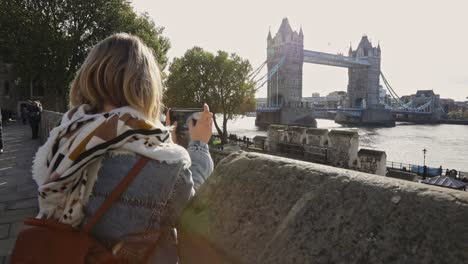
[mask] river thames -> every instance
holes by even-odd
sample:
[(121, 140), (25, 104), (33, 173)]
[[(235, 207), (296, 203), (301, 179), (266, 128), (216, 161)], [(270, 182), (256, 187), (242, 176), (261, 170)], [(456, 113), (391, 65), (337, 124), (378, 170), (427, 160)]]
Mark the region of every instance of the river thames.
[[(388, 161), (423, 165), (423, 149), (427, 149), (426, 158), (426, 165), (433, 167), (439, 167), (460, 170), (468, 173), (468, 126), (440, 124), (436, 125), (418, 125), (407, 123), (397, 123), (397, 127), (375, 128), (355, 128), (343, 127), (331, 120), (317, 119), (318, 128), (339, 129), (357, 129), (360, 137), (359, 140), (360, 147), (386, 151)], [(256, 135), (262, 135), (266, 136), (266, 131), (262, 131), (256, 128), (255, 123), (255, 117), (242, 117), (228, 123), (228, 132), (240, 136), (245, 136), (253, 138)]]

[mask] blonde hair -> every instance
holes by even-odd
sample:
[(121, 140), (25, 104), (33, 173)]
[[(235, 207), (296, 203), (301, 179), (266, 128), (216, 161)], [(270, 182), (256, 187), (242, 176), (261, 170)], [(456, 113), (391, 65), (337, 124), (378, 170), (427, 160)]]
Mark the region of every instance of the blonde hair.
[(139, 111), (147, 116), (151, 121), (156, 122), (159, 118), (163, 91), (160, 71), (151, 49), (146, 46), (138, 37), (124, 33), (119, 33), (108, 37), (97, 44), (92, 49), (72, 82), (70, 92), (70, 101), (72, 108), (84, 104), (89, 104), (98, 112), (103, 111), (105, 102), (115, 107), (129, 106)]

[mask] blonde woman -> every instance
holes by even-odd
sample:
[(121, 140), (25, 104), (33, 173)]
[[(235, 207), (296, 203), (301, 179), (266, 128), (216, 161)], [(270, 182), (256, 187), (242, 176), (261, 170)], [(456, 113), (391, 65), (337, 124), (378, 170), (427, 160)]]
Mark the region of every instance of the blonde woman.
[(158, 244), (150, 257), (151, 263), (177, 263), (176, 232), (159, 232), (173, 229), (183, 208), (196, 190), (212, 172), (213, 164), (208, 149), (207, 143), (211, 136), (212, 126), (212, 114), (204, 104), (204, 112), (195, 126), (190, 126), (191, 141), (187, 150), (173, 143), (170, 129), (162, 125), (158, 120), (161, 108), (162, 88), (160, 72), (151, 50), (137, 37), (121, 33), (111, 36), (100, 42), (92, 49), (72, 83), (70, 93), (71, 110), (64, 115), (60, 126), (52, 130), (49, 138), (36, 155), (33, 167), (33, 176), (39, 186), (39, 218), (50, 218), (79, 227), (94, 213), (113, 189), (127, 174), (142, 155), (151, 159), (118, 200), (91, 231), (94, 236), (115, 253), (129, 260), (136, 260), (142, 257), (146, 248), (157, 240)]

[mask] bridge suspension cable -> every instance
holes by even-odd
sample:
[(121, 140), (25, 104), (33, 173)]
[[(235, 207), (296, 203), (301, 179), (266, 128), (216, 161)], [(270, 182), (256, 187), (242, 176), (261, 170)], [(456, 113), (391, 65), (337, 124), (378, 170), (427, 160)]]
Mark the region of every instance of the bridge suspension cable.
[[(271, 70), (255, 81), (252, 79), (254, 87), (255, 85), (255, 90), (258, 90), (266, 84), (271, 78), (275, 73), (277, 73), (281, 65), (284, 63), (285, 57), (282, 57), (275, 66), (273, 66)], [(259, 84), (260, 82), (260, 85), (256, 85)], [(266, 63), (267, 62), (263, 63), (266, 64)]]
[(263, 68), (266, 65), (267, 61), (264, 61), (259, 67), (250, 73), (247, 77), (247, 79), (251, 80), (252, 81), (253, 81)]
[[(414, 104), (412, 100), (408, 103), (405, 104), (391, 86), (388, 81), (385, 77), (382, 71), (380, 71), (380, 74), (390, 94), (400, 106), (403, 109), (412, 112), (428, 112), (429, 108), (432, 112), (435, 109), (431, 109), (432, 103), (433, 103), (432, 99), (424, 104), (420, 106), (415, 108)], [(445, 111), (439, 104), (439, 107), (437, 107), (443, 112), (441, 113), (445, 113)]]
[(402, 108), (406, 108), (404, 103), (402, 102), (400, 97), (398, 95), (393, 89), (385, 77), (382, 71), (380, 71), (380, 74), (383, 80), (386, 87), (390, 94), (393, 98)]

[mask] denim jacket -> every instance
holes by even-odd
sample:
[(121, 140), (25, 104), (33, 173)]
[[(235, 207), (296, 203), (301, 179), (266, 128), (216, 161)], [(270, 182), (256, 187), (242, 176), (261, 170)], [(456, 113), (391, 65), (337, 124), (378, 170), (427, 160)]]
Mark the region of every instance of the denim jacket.
[[(207, 144), (196, 141), (189, 144), (187, 150), (191, 159), (191, 164), (169, 164), (155, 160), (150, 160), (115, 204), (107, 212), (92, 230), (92, 235), (109, 248), (120, 248), (118, 253), (130, 259), (134, 259), (145, 254), (148, 246), (158, 240), (157, 245), (149, 263), (177, 263), (178, 259), (176, 248), (176, 233), (174, 228), (183, 209), (198, 188), (207, 178), (213, 170), (213, 164)], [(109, 155), (104, 158), (93, 191), (85, 208), (85, 213), (87, 219), (95, 213), (101, 204), (114, 188), (126, 175), (140, 157), (138, 155), (124, 154), (122, 155)], [(163, 234), (159, 240), (159, 231), (165, 229), (172, 230)], [(115, 246), (119, 243), (124, 246)]]

